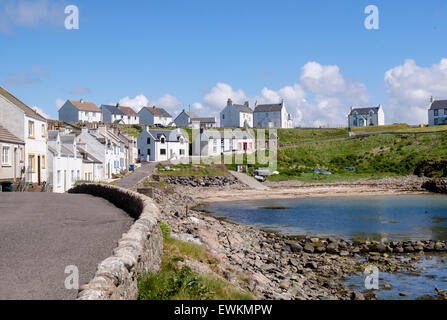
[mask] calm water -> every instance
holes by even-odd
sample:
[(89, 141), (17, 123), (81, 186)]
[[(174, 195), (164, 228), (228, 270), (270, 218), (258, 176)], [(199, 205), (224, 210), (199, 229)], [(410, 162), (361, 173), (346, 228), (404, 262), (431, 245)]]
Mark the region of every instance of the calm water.
[(416, 196), (390, 196), (343, 198), (303, 199), (252, 201), (213, 204), (206, 207), (206, 210), (211, 211), (215, 216), (226, 217), (235, 222), (275, 231), (289, 235), (300, 235), (333, 236), (348, 239), (364, 239), (389, 241), (396, 240), (447, 240), (447, 196), (429, 195), (418, 195)]

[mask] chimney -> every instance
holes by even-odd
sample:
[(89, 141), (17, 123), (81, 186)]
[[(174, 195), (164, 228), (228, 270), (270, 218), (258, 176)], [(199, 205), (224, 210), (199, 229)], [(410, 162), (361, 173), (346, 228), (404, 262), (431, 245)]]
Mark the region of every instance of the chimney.
[(227, 105), (230, 106), (232, 105), (232, 100), (230, 97), (227, 102)]
[(247, 107), (250, 107), (250, 105), (249, 101), (247, 101), (243, 104)]
[(80, 99), (80, 103), (83, 103), (85, 101), (82, 99)]
[(116, 105), (117, 109), (120, 105), (118, 102)]
[(430, 101), (432, 103), (435, 101), (433, 96), (431, 96)]

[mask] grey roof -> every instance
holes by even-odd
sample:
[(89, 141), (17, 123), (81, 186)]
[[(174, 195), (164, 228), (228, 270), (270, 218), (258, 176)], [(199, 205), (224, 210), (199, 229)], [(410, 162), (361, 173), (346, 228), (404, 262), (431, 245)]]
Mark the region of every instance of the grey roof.
[(203, 138), (214, 139), (234, 139), (232, 138), (241, 139), (254, 139), (253, 137), (249, 132), (245, 131), (237, 130), (232, 131), (224, 130), (226, 131), (216, 130), (204, 130), (201, 134), (201, 139), (204, 140)]
[(163, 117), (171, 117), (171, 116), (166, 110), (162, 108), (158, 108), (154, 106), (152, 108), (150, 107), (143, 107), (142, 111), (144, 109), (145, 109), (152, 113), (154, 116)]
[(117, 107), (112, 105), (102, 105), (101, 108), (105, 109), (111, 113), (111, 114), (116, 115), (125, 115), (124, 112)]
[(357, 114), (362, 115), (366, 115), (370, 113), (370, 111), (374, 111), (372, 112), (377, 113), (379, 109), (379, 107), (369, 107), (365, 108), (353, 108), (350, 113), (349, 115), (351, 115), (356, 112)]
[(49, 130), (47, 131), (48, 135), (48, 140), (51, 141), (57, 140), (58, 134), (59, 136), (59, 131), (55, 130)]
[(243, 105), (233, 104), (234, 107), (239, 111), (245, 113), (253, 113), (253, 110), (249, 107), (245, 105)]
[(61, 145), (61, 154), (64, 155), (70, 156), (74, 156), (73, 149), (68, 147), (68, 145), (63, 145), (65, 144)]
[(85, 153), (86, 154), (88, 159), (85, 161), (87, 162), (102, 163), (102, 161), (97, 158), (90, 153), (84, 148), (81, 146), (77, 146), (77, 150), (81, 153)]
[(0, 141), (19, 144), (24, 144), (24, 141), (15, 136), (10, 132), (6, 129), (0, 125)]
[(264, 105), (257, 105), (255, 108), (254, 112), (280, 112), (282, 109), (282, 104), (266, 104)]
[(216, 123), (216, 119), (213, 117), (195, 117), (190, 119), (192, 120), (190, 121), (198, 121), (202, 123)]
[(176, 130), (148, 130), (148, 131), (156, 140), (160, 140), (163, 134), (166, 137), (168, 142), (174, 142), (178, 141), (179, 137), (182, 136), (187, 140), (188, 140), (188, 137), (186, 137), (180, 133)]
[(447, 108), (447, 100), (437, 100), (433, 102), (430, 107), (430, 110), (434, 110), (445, 109)]

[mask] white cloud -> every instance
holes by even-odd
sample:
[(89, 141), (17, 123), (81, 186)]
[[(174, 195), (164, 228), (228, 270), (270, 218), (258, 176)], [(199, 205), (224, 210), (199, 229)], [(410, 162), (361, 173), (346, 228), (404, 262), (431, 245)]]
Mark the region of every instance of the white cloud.
[(43, 25), (59, 25), (63, 28), (64, 16), (64, 8), (62, 4), (47, 0), (38, 0), (34, 1), (28, 0), (21, 0), (17, 1), (7, 0), (2, 3), (0, 10), (0, 32), (5, 33), (10, 33), (17, 27), (25, 27), (34, 28)]
[(215, 111), (220, 110), (226, 105), (228, 98), (231, 98), (233, 101), (233, 103), (242, 104), (247, 100), (247, 98), (243, 90), (235, 90), (228, 84), (219, 82), (212, 88), (206, 93), (203, 99), (204, 104), (215, 110)]
[(440, 63), (426, 68), (418, 66), (414, 60), (408, 59), (404, 63), (389, 70), (385, 74), (384, 80), (388, 91), (388, 101), (387, 105), (392, 122), (406, 122), (413, 124), (428, 123), (427, 112), (430, 97), (433, 96), (437, 99), (447, 99), (447, 59), (443, 58)]
[(141, 94), (139, 95), (138, 95), (134, 98), (126, 97), (121, 99), (119, 102), (120, 105), (131, 107), (137, 111), (137, 112), (141, 110), (141, 108), (145, 106), (149, 106), (149, 100), (145, 95)]
[(36, 106), (32, 107), (32, 109), (40, 115), (47, 119), (49, 119), (49, 116), (40, 108)]
[(58, 110), (65, 104), (65, 101), (60, 98), (57, 98), (55, 102), (55, 104)]

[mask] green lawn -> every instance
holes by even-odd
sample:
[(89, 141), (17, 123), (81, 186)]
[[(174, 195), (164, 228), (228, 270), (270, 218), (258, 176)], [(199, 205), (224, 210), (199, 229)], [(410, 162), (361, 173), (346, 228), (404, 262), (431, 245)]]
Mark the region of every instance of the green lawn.
[(227, 169), (224, 165), (218, 164), (201, 164), (197, 165), (193, 164), (189, 164), (169, 165), (169, 171), (166, 166), (159, 164), (157, 167), (159, 175), (165, 175), (182, 177), (191, 176), (197, 177), (202, 176), (226, 176), (230, 174)]

